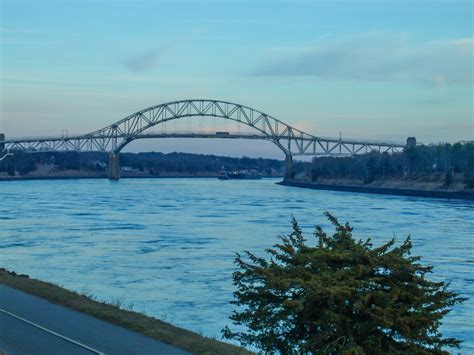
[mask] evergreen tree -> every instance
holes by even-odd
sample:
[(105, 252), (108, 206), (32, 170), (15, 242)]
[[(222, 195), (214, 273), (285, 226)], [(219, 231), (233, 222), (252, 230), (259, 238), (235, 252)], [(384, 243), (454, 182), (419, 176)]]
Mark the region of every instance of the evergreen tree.
[(12, 163), (8, 163), (6, 167), (6, 169), (8, 176), (15, 176), (16, 171), (15, 170), (15, 165)]
[(474, 189), (474, 176), (473, 176), (468, 172), (466, 172), (464, 177), (465, 187), (467, 189)]
[(394, 239), (379, 247), (373, 248), (370, 239), (355, 241), (352, 236), (352, 226), (340, 224), (336, 218), (327, 213), (327, 217), (335, 227), (335, 232), (332, 236), (327, 234), (318, 226), (315, 231), (317, 241), (314, 246), (308, 246), (297, 223), (293, 219), (293, 231), (290, 235), (281, 237), (282, 242), (267, 250), (269, 257), (263, 258), (246, 251), (246, 259), (238, 253), (235, 261), (240, 269), (233, 274), (234, 282), (238, 289), (234, 294), (235, 300), (231, 302), (240, 307), (230, 317), (239, 330), (233, 331), (227, 327), (222, 331), (224, 338), (238, 340), (245, 346), (255, 346), (266, 353), (357, 354), (403, 353), (414, 354), (445, 354), (445, 347), (458, 347), (460, 341), (454, 338), (445, 338), (438, 329), (442, 319), (454, 305), (465, 301), (455, 293), (448, 290), (446, 283), (430, 281), (424, 277), (432, 271), (432, 267), (420, 264), (419, 257), (411, 256), (412, 241), (408, 238), (396, 248)]
[(364, 182), (367, 184), (369, 184), (375, 180), (377, 160), (375, 155), (371, 155), (366, 165), (367, 173), (366, 178)]
[(453, 176), (451, 170), (447, 170), (445, 174), (444, 187), (448, 187), (452, 185), (453, 181)]

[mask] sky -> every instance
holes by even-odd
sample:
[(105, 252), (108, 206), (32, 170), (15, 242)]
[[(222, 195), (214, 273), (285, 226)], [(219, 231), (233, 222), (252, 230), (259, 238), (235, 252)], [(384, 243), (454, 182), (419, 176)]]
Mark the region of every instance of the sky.
[[(147, 0), (1, 0), (0, 48), (1, 109), (0, 130), (8, 136), (61, 135), (66, 129), (69, 134), (93, 131), (147, 107), (175, 100), (192, 98), (219, 99), (250, 106), (314, 135), (367, 139), (405, 141), (409, 135), (424, 143), (451, 142), (474, 139), (473, 85), (474, 75), (473, 2), (464, 0), (267, 0), (151, 1)], [(269, 142), (222, 140), (155, 140), (133, 142), (127, 149), (131, 151), (181, 151), (242, 156), (281, 157), (279, 150)]]

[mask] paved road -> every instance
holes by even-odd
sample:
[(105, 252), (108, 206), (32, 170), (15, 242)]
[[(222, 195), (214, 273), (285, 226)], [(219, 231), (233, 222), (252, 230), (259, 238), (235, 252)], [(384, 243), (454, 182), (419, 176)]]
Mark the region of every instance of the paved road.
[(189, 354), (184, 351), (134, 332), (73, 310), (57, 305), (7, 286), (0, 284), (0, 352), (8, 355), (19, 354), (72, 354), (157, 354), (174, 355)]

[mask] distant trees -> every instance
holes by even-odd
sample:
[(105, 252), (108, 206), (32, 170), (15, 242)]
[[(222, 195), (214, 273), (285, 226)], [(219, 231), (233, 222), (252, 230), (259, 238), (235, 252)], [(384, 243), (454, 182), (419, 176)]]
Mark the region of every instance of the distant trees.
[(136, 154), (130, 153), (121, 153), (121, 162), (122, 166), (129, 166), (136, 169), (151, 170), (165, 172), (195, 173), (204, 172), (219, 172), (223, 165), (228, 170), (257, 169), (266, 174), (270, 174), (274, 171), (282, 171), (283, 167), (283, 162), (275, 159), (252, 158), (246, 157), (236, 158), (211, 155), (207, 155), (183, 153), (171, 153), (167, 154), (151, 152), (149, 153), (140, 153)]
[(377, 175), (378, 168), (380, 164), (378, 160), (374, 155), (371, 155), (368, 160), (366, 166), (366, 179), (364, 180), (366, 184), (373, 182), (375, 179), (376, 173)]
[[(218, 173), (223, 165), (228, 170), (256, 169), (267, 175), (276, 172), (282, 173), (284, 162), (274, 159), (252, 158), (246, 157), (238, 158), (196, 154), (180, 153), (171, 153), (167, 154), (152, 152), (147, 153), (120, 153), (121, 165), (131, 167), (140, 171), (149, 171), (157, 175), (161, 172), (175, 172), (186, 173), (213, 172)], [(46, 164), (53, 165), (59, 170), (76, 170), (80, 169), (104, 171), (104, 164), (108, 164), (108, 153), (92, 152), (81, 153), (75, 152), (60, 152), (56, 153), (40, 153), (30, 154), (16, 153), (0, 162), (0, 172), (7, 172), (13, 176), (17, 170), (21, 175), (35, 170), (37, 164)], [(303, 164), (295, 164), (300, 171), (304, 171)]]
[(474, 189), (474, 174), (470, 172), (466, 172), (464, 176), (464, 180), (466, 188), (469, 189)]
[(355, 240), (352, 235), (352, 227), (348, 224), (342, 224), (327, 212), (328, 218), (335, 228), (334, 235), (328, 235), (318, 226), (315, 232), (316, 242), (307, 243), (297, 222), (293, 220), (292, 234), (281, 237), (281, 242), (267, 251), (268, 257), (260, 257), (247, 251), (244, 256), (237, 254), (235, 262), (240, 269), (233, 274), (234, 283), (237, 287), (233, 304), (240, 307), (230, 316), (236, 326), (240, 326), (234, 331), (227, 327), (223, 331), (223, 337), (233, 339), (246, 346), (254, 346), (266, 353), (297, 354), (383, 354), (448, 354), (445, 347), (459, 347), (460, 340), (443, 337), (438, 328), (442, 319), (450, 310), (453, 305), (463, 302), (463, 298), (448, 290), (446, 283), (429, 281), (425, 276), (432, 271), (432, 267), (421, 264), (418, 257), (410, 256), (412, 245), (409, 238), (396, 248), (394, 239), (379, 247), (374, 248), (369, 240)]
[(57, 166), (59, 170), (79, 170), (81, 167), (81, 154), (77, 152), (62, 152), (62, 153), (54, 155), (54, 161)]
[(17, 171), (20, 175), (24, 175), (36, 169), (35, 161), (30, 154), (18, 153), (13, 156), (8, 156), (0, 162), (0, 171), (6, 172), (10, 176), (15, 176)]
[(474, 184), (474, 141), (451, 144), (443, 144), (426, 146), (422, 145), (405, 148), (402, 153), (393, 154), (373, 152), (367, 154), (344, 158), (330, 157), (321, 157), (313, 159), (312, 166), (307, 174), (313, 182), (323, 178), (329, 179), (340, 178), (355, 179), (367, 183), (388, 178), (401, 177), (407, 177), (418, 174), (445, 174), (445, 186), (449, 186), (453, 181), (453, 174), (464, 174), (466, 188), (473, 188)]
[(452, 185), (453, 181), (453, 175), (451, 170), (447, 170), (445, 174), (444, 187), (448, 187)]

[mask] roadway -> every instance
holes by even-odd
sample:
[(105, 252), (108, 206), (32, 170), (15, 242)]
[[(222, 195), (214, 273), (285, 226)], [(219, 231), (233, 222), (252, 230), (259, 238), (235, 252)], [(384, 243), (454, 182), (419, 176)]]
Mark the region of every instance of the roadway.
[(50, 355), (61, 354), (161, 354), (179, 355), (188, 353), (177, 348), (126, 329), (62, 306), (51, 303), (45, 300), (4, 285), (0, 284), (0, 354), (14, 355), (19, 354), (46, 354)]

